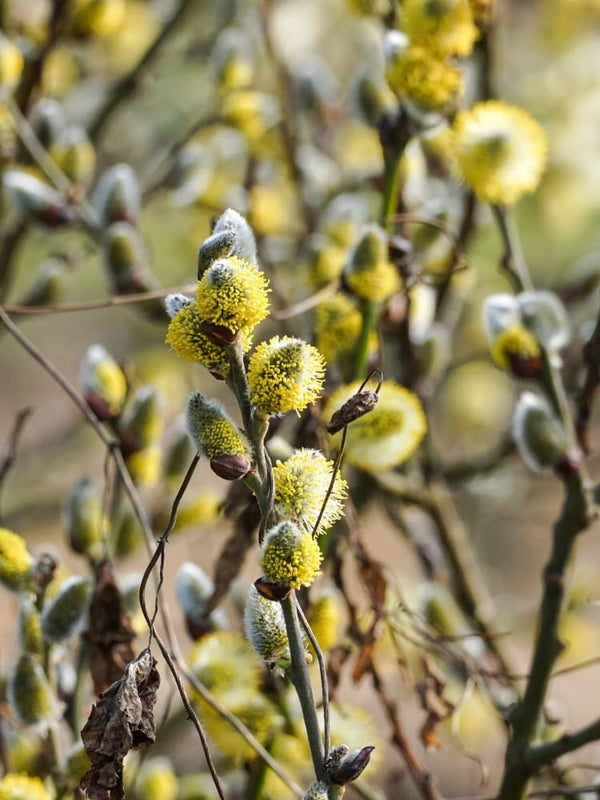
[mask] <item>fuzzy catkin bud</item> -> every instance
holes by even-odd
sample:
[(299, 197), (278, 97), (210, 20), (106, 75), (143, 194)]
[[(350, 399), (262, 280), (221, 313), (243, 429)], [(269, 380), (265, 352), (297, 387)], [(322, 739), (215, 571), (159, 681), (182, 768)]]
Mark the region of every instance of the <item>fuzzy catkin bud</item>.
[(61, 104), (57, 100), (47, 97), (41, 99), (34, 105), (29, 114), (29, 121), (42, 145), (49, 151), (59, 138), (66, 125), (65, 113)]
[(328, 785), (320, 781), (316, 781), (311, 784), (303, 795), (302, 800), (328, 800)]
[(247, 639), (257, 654), (267, 663), (274, 664), (280, 661), (289, 662), (290, 656), (289, 642), (286, 630), (283, 611), (279, 602), (266, 599), (259, 594), (255, 587), (251, 586), (247, 595), (244, 616), (244, 628)]
[(64, 130), (56, 145), (52, 148), (51, 155), (68, 178), (75, 183), (88, 184), (93, 174), (96, 160), (96, 154), (93, 146), (84, 129), (79, 126), (72, 126)]
[(517, 294), (516, 299), (523, 324), (536, 338), (541, 345), (550, 350), (557, 350), (567, 343), (569, 336), (569, 325), (566, 310), (557, 295), (549, 291), (528, 291)]
[(385, 300), (400, 289), (400, 281), (397, 271), (389, 261), (386, 235), (382, 229), (374, 224), (365, 228), (362, 235), (350, 255), (349, 259), (344, 268), (343, 276), (346, 285), (355, 296), (364, 300), (376, 302)]
[(299, 527), (292, 522), (284, 521), (268, 531), (262, 544), (261, 565), (265, 579), (270, 583), (287, 586), (294, 589), (310, 585), (316, 576), (320, 574), (319, 567), (322, 559), (322, 555), (317, 542), (310, 534), (302, 532)]
[(41, 656), (43, 651), (43, 640), (41, 626), (41, 619), (32, 596), (22, 594), (20, 602), (18, 630), (18, 637), (21, 648), (25, 653), (35, 656)]
[(20, 302), (21, 305), (29, 306), (50, 305), (57, 302), (63, 293), (65, 285), (65, 262), (59, 258), (50, 258), (43, 261), (39, 267), (33, 281), (26, 294)]
[(42, 633), (45, 640), (49, 642), (60, 642), (77, 635), (85, 623), (91, 592), (91, 585), (88, 579), (73, 576), (62, 583), (57, 594), (51, 599), (44, 609), (42, 615)]
[(86, 402), (99, 419), (103, 421), (115, 419), (121, 413), (127, 393), (127, 383), (124, 373), (114, 359), (102, 345), (93, 345), (88, 348), (83, 360), (80, 371), (80, 381)]
[(177, 574), (175, 584), (176, 597), (185, 616), (188, 631), (194, 640), (215, 627), (222, 627), (225, 621), (218, 609), (206, 615), (206, 603), (213, 593), (214, 584), (211, 578), (197, 565), (190, 562), (186, 562), (180, 566)]
[(59, 226), (71, 222), (75, 219), (75, 213), (61, 193), (24, 170), (14, 169), (7, 169), (3, 175), (4, 191), (9, 202), (19, 215), (35, 220), (51, 227)]
[(32, 559), (27, 549), (25, 541), (21, 536), (5, 528), (0, 528), (0, 583), (11, 590), (17, 592), (27, 587), (32, 577)]
[(122, 221), (134, 224), (137, 220), (141, 206), (140, 190), (137, 178), (133, 170), (128, 164), (121, 163), (115, 165), (102, 174), (94, 193), (93, 202), (103, 225), (109, 225), (115, 222)]
[(531, 392), (523, 392), (516, 405), (513, 417), (512, 432), (515, 443), (525, 463), (533, 470), (540, 471), (556, 468), (568, 453), (569, 447), (568, 437), (563, 426), (554, 414), (545, 399)]
[(102, 504), (100, 495), (92, 479), (88, 476), (84, 476), (75, 485), (69, 497), (63, 513), (63, 522), (69, 538), (69, 542), (73, 550), (78, 553), (93, 558), (97, 558), (101, 555), (102, 533)]
[(251, 264), (256, 264), (256, 243), (252, 229), (245, 219), (235, 210), (228, 208), (219, 218), (215, 224), (212, 234), (201, 245), (198, 256), (198, 279), (201, 279), (207, 269), (218, 259), (234, 256)]
[(25, 725), (36, 725), (49, 722), (54, 714), (54, 703), (51, 689), (41, 665), (35, 656), (25, 653), (19, 658), (9, 678), (8, 693), (10, 703), (20, 722)]
[(186, 412), (186, 421), (187, 429), (200, 455), (212, 461), (216, 460), (217, 474), (228, 479), (236, 479), (246, 474), (250, 467), (250, 447), (245, 437), (227, 414), (218, 401), (208, 400), (199, 392), (194, 392), (189, 397)]
[(162, 397), (154, 386), (147, 385), (142, 387), (137, 391), (125, 410), (119, 422), (119, 431), (124, 445), (129, 453), (144, 449), (155, 442), (161, 434), (164, 420), (164, 405)]

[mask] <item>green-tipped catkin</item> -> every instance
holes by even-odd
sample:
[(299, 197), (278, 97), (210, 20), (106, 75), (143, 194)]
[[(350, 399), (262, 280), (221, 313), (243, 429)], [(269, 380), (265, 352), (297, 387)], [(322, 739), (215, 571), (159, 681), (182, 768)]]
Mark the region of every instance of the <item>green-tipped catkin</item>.
[(52, 800), (51, 796), (41, 779), (37, 777), (31, 777), (21, 774), (7, 773), (4, 777), (0, 779), (0, 800)]
[(551, 351), (556, 351), (567, 343), (569, 336), (569, 323), (565, 308), (558, 296), (551, 291), (527, 291), (517, 295), (516, 300), (523, 324), (535, 337), (541, 345)]
[(58, 226), (71, 222), (75, 219), (75, 213), (61, 193), (24, 170), (18, 169), (6, 169), (2, 177), (5, 194), (10, 204), (19, 215), (42, 223), (51, 227)]
[[(104, 262), (112, 290), (118, 294), (132, 294), (150, 291), (159, 287), (147, 268), (149, 261), (149, 253), (143, 238), (137, 229), (127, 222), (118, 222), (111, 225), (105, 231), (103, 241)], [(147, 300), (143, 306), (157, 316), (164, 317), (164, 308), (161, 300)]]
[(97, 184), (93, 199), (94, 205), (99, 215), (101, 223), (105, 225), (121, 221), (135, 224), (139, 214), (141, 201), (139, 183), (133, 170), (128, 164), (119, 163), (104, 172)]
[(280, 661), (289, 662), (290, 656), (289, 644), (282, 607), (279, 602), (269, 600), (261, 596), (254, 586), (251, 586), (247, 595), (244, 616), (244, 629), (248, 640), (257, 654), (267, 663), (274, 664)]
[(25, 541), (21, 536), (5, 528), (0, 528), (0, 583), (9, 589), (16, 592), (28, 587), (32, 577), (32, 559), (27, 549)]
[(322, 554), (316, 540), (308, 533), (303, 533), (295, 523), (288, 521), (284, 521), (268, 531), (263, 542), (260, 561), (264, 577), (267, 582), (280, 585), (288, 586), (292, 589), (296, 589), (302, 586), (309, 586), (320, 573), (319, 568), (322, 558)]
[(47, 150), (51, 150), (53, 145), (57, 142), (65, 127), (66, 123), (65, 113), (62, 105), (56, 99), (45, 97), (36, 102), (28, 115), (29, 121), (37, 137), (41, 143)]
[(82, 362), (80, 373), (80, 382), (86, 402), (100, 420), (108, 420), (116, 418), (122, 411), (127, 393), (127, 381), (122, 370), (114, 359), (102, 345), (96, 344), (89, 347)]
[(36, 725), (50, 722), (54, 714), (55, 704), (51, 689), (38, 658), (25, 652), (19, 658), (9, 678), (8, 693), (10, 705), (20, 722), (25, 725)]
[(565, 429), (553, 412), (545, 399), (531, 392), (522, 392), (514, 411), (512, 428), (513, 438), (524, 461), (532, 470), (541, 471), (555, 468), (567, 454), (569, 449), (569, 442)]
[(60, 258), (50, 258), (43, 261), (38, 268), (33, 281), (22, 300), (19, 304), (28, 306), (51, 305), (59, 301), (63, 293), (65, 286), (66, 265), (64, 260)]
[(167, 481), (178, 481), (182, 478), (190, 464), (193, 453), (193, 451), (189, 436), (186, 430), (178, 427), (176, 431), (172, 432), (167, 451), (164, 469), (164, 476)]
[(112, 536), (113, 546), (115, 556), (124, 556), (129, 554), (135, 550), (143, 541), (143, 533), (138, 519), (131, 509), (123, 508), (113, 524), (113, 532)]
[(164, 420), (164, 405), (162, 397), (154, 386), (148, 385), (138, 389), (124, 411), (119, 422), (119, 431), (126, 448), (133, 452), (141, 450), (154, 443), (162, 431)]
[(226, 626), (226, 618), (219, 608), (206, 615), (206, 603), (213, 593), (214, 583), (201, 567), (190, 562), (186, 562), (180, 566), (176, 576), (175, 587), (176, 597), (185, 616), (188, 631), (195, 639), (203, 632), (212, 628), (219, 628)]
[(175, 800), (178, 793), (178, 781), (170, 760), (164, 757), (150, 759), (141, 765), (135, 784), (135, 795), (146, 800)]
[(228, 208), (219, 218), (214, 226), (212, 234), (201, 245), (198, 256), (198, 278), (200, 279), (206, 270), (218, 259), (234, 256), (252, 264), (256, 264), (256, 243), (252, 229), (245, 219), (235, 210)]
[(353, 250), (344, 268), (344, 281), (353, 294), (359, 298), (369, 301), (383, 301), (400, 290), (401, 284), (399, 276), (393, 265), (389, 262), (387, 240), (384, 230), (375, 225), (371, 225), (366, 228)]
[(49, 642), (60, 642), (77, 635), (85, 623), (91, 591), (91, 585), (88, 579), (74, 576), (62, 583), (57, 593), (48, 603), (42, 612), (42, 633), (45, 640)]
[(91, 179), (93, 174), (96, 160), (95, 150), (85, 130), (79, 126), (71, 126), (63, 131), (61, 136), (51, 151), (51, 155), (68, 178), (76, 183), (87, 185)]
[(66, 530), (71, 548), (76, 552), (94, 559), (100, 557), (102, 550), (102, 502), (100, 494), (93, 480), (89, 476), (85, 476), (77, 482), (70, 494), (63, 512), (63, 523)]
[(194, 392), (189, 396), (186, 412), (186, 423), (188, 431), (199, 454), (211, 461), (211, 466), (217, 474), (226, 479), (236, 479), (244, 476), (250, 468), (250, 446), (246, 439), (226, 413), (219, 402), (215, 400), (208, 400), (199, 392)]
[(34, 601), (33, 596), (22, 594), (20, 600), (18, 631), (18, 638), (21, 649), (26, 653), (35, 656), (41, 656), (43, 652), (43, 640), (40, 615)]

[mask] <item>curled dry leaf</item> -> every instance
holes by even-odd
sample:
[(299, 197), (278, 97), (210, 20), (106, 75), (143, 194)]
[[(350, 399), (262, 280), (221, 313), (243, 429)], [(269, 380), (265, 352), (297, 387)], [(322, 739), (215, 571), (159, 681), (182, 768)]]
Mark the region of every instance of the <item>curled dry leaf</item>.
[(122, 677), (101, 694), (97, 704), (93, 706), (88, 719), (81, 733), (84, 747), (92, 765), (81, 781), (81, 788), (90, 800), (124, 800), (123, 775), (123, 760), (129, 750), (145, 748), (154, 742), (155, 732), (153, 711), (160, 679), (155, 660), (147, 648), (133, 661), (128, 664)]
[(364, 390), (355, 394), (348, 400), (337, 410), (333, 414), (326, 430), (331, 434), (335, 434), (347, 425), (371, 411), (376, 406), (378, 399), (378, 395), (375, 391)]
[(437, 731), (439, 724), (452, 715), (455, 706), (443, 696), (446, 685), (445, 678), (439, 669), (428, 659), (424, 659), (423, 664), (425, 675), (424, 679), (416, 687), (417, 693), (420, 699), (422, 708), (428, 713), (420, 731), (420, 738), (423, 746), (435, 748), (439, 746)]
[(123, 603), (120, 591), (114, 579), (112, 568), (109, 562), (105, 561), (99, 567), (96, 578), (96, 584), (90, 606), (88, 631), (84, 634), (90, 645), (90, 669), (96, 695), (105, 690), (115, 681), (120, 679), (127, 664), (134, 659), (135, 654), (131, 642), (136, 637)]

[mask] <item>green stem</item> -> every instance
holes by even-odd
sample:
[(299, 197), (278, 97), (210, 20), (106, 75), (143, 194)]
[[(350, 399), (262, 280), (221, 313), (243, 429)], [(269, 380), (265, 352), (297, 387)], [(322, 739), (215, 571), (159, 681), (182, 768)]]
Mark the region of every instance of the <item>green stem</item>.
[(515, 293), (533, 289), (533, 285), (523, 251), (512, 208), (492, 204), (491, 209), (496, 219), (504, 247), (504, 252), (500, 264)]
[(293, 590), (281, 603), (284, 615), (290, 647), (292, 665), (289, 671), (289, 676), (298, 696), (301, 707), (316, 777), (320, 780), (327, 781), (324, 765), (323, 747), (320, 729), (306, 661), (306, 656), (295, 603), (295, 596)]
[(355, 363), (354, 376), (356, 380), (361, 380), (366, 376), (369, 348), (369, 342), (377, 324), (380, 303), (372, 301), (364, 301), (362, 305), (362, 326), (355, 356)]
[(69, 705), (68, 711), (67, 720), (75, 741), (79, 740), (82, 723), (82, 692), (90, 661), (90, 649), (89, 644), (85, 639), (81, 639), (78, 656), (76, 671), (76, 679)]
[(586, 528), (591, 518), (590, 502), (584, 478), (578, 472), (566, 481), (566, 495), (561, 514), (554, 527), (553, 545), (551, 555), (544, 572), (544, 589), (538, 624), (538, 631), (529, 676), (523, 698), (515, 710), (512, 720), (512, 736), (507, 748), (504, 773), (498, 800), (520, 800), (524, 797), (529, 780), (534, 771), (534, 765), (526, 759), (527, 750), (535, 732), (549, 684), (554, 664), (563, 647), (559, 639), (558, 628), (565, 597), (566, 572), (574, 550), (577, 534)]

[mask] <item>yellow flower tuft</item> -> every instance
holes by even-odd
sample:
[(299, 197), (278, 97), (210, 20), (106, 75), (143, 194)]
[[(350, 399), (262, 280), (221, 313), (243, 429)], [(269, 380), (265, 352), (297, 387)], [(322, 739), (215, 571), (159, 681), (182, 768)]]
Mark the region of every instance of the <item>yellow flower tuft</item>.
[(119, 421), (119, 431), (122, 438), (132, 450), (143, 449), (153, 444), (161, 435), (164, 424), (164, 401), (160, 392), (151, 384), (140, 388), (135, 394), (125, 409)]
[(316, 348), (300, 339), (286, 336), (282, 337), (276, 336), (258, 346), (249, 361), (248, 378), (252, 402), (260, 414), (267, 416), (283, 413), (293, 410), (301, 411), (318, 397), (323, 385), (325, 366), (324, 358)]
[(461, 178), (470, 185), (479, 198), (493, 204), (512, 205), (525, 193), (532, 192), (537, 188), (546, 163), (547, 141), (544, 132), (535, 120), (524, 110), (499, 101), (487, 101), (474, 105), (470, 110), (459, 113), (455, 119), (453, 131), (453, 149)]
[(80, 380), (86, 401), (98, 416), (102, 419), (118, 416), (123, 408), (127, 392), (127, 381), (122, 369), (106, 349), (101, 345), (92, 345), (88, 349), (83, 360), (80, 372)]
[(27, 549), (24, 539), (17, 534), (5, 528), (0, 528), (0, 582), (13, 591), (18, 591), (26, 587), (32, 577), (32, 559)]
[[(273, 470), (275, 489), (274, 501), (276, 510), (281, 517), (292, 519), (307, 532), (311, 532), (316, 522), (331, 481), (333, 470), (333, 462), (327, 460), (318, 450), (302, 449), (295, 451), (285, 462), (278, 461)], [(322, 533), (343, 515), (343, 502), (347, 493), (347, 483), (337, 474), (316, 534)]]
[(264, 274), (255, 265), (233, 256), (215, 261), (204, 273), (198, 285), (197, 296), (198, 311), (202, 319), (212, 324), (225, 327), (234, 333), (243, 330), (250, 330), (267, 316), (269, 307), (268, 296), (268, 282)]
[[(263, 745), (272, 740), (283, 726), (284, 722), (275, 705), (261, 691), (243, 688), (231, 690), (218, 698), (223, 705), (248, 728)], [(222, 715), (206, 704), (202, 704), (202, 720), (209, 735), (222, 753), (237, 761), (256, 758), (256, 752)]]
[(508, 327), (500, 332), (495, 338), (491, 346), (491, 355), (498, 366), (505, 370), (509, 370), (511, 366), (511, 359), (516, 357), (521, 360), (540, 359), (540, 348), (535, 336), (522, 325), (517, 324)]
[(402, 99), (412, 102), (422, 110), (444, 113), (454, 110), (463, 91), (464, 81), (462, 72), (449, 61), (420, 45), (412, 45), (395, 52), (386, 67), (386, 77), (393, 91)]
[(344, 269), (344, 279), (347, 286), (355, 296), (367, 301), (383, 301), (400, 290), (401, 284), (399, 276), (393, 265), (388, 261), (387, 242), (385, 234), (378, 226), (373, 225), (366, 228), (362, 236), (353, 250)]
[[(225, 347), (215, 344), (208, 339), (201, 328), (202, 319), (196, 303), (190, 303), (179, 310), (170, 322), (166, 337), (166, 341), (179, 357), (185, 358), (187, 361), (200, 363), (211, 372), (223, 377), (229, 374), (230, 364)], [(242, 335), (242, 342), (245, 353), (249, 348), (252, 340), (246, 335)]]
[(309, 265), (311, 282), (316, 286), (322, 286), (333, 281), (337, 281), (342, 274), (344, 265), (346, 258), (346, 251), (344, 247), (332, 241), (328, 237), (315, 236), (311, 248)]
[(229, 92), (223, 100), (222, 105), (222, 114), (227, 123), (242, 133), (249, 141), (254, 142), (260, 139), (267, 131), (268, 99), (262, 93), (248, 89), (242, 89)]
[(76, 0), (71, 23), (73, 33), (80, 36), (96, 36), (101, 37), (108, 36), (118, 30), (123, 23), (126, 15), (126, 5), (125, 0)]
[(316, 541), (309, 533), (304, 533), (293, 522), (285, 521), (280, 523), (268, 532), (262, 546), (261, 565), (265, 579), (271, 583), (288, 586), (292, 589), (296, 589), (302, 586), (309, 586), (320, 573), (319, 568), (322, 558), (322, 554)]
[(160, 757), (148, 760), (141, 766), (135, 782), (135, 791), (137, 796), (142, 797), (146, 800), (176, 800), (178, 793), (178, 780), (169, 759)]
[(320, 647), (323, 650), (327, 650), (338, 644), (341, 617), (339, 604), (336, 599), (336, 595), (332, 591), (328, 591), (317, 598), (311, 607), (308, 621)]
[(435, 53), (447, 55), (469, 56), (479, 33), (474, 23), (469, 0), (403, 0), (400, 13), (400, 26), (414, 44), (422, 45)]
[(261, 679), (261, 665), (248, 643), (240, 633), (228, 631), (217, 631), (203, 636), (193, 648), (188, 658), (191, 671), (206, 688), (216, 695), (235, 689), (258, 691)]
[(12, 41), (0, 33), (0, 88), (11, 90), (16, 86), (19, 81), (22, 72), (24, 60), (21, 52)]
[(0, 800), (52, 800), (51, 796), (45, 787), (41, 779), (37, 777), (31, 777), (24, 775), (12, 773), (7, 773), (4, 777), (0, 779)]
[(315, 330), (317, 346), (327, 360), (332, 360), (339, 356), (343, 356), (353, 353), (362, 327), (362, 316), (352, 301), (345, 295), (340, 292), (318, 304), (316, 311)]
[(152, 486), (156, 484), (160, 478), (162, 462), (162, 452), (160, 446), (156, 445), (151, 445), (129, 455), (126, 460), (127, 466), (133, 480), (136, 485)]
[[(380, 390), (378, 403), (373, 410), (351, 423), (348, 428), (345, 453), (349, 461), (364, 470), (373, 472), (394, 467), (406, 461), (414, 452), (419, 445), (426, 431), (426, 420), (419, 398), (407, 389), (390, 381), (384, 381)], [(352, 384), (340, 387), (329, 397), (324, 413), (326, 419), (347, 400), (358, 391), (361, 382), (357, 381)]]

